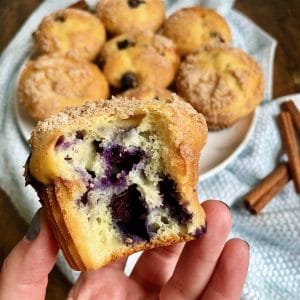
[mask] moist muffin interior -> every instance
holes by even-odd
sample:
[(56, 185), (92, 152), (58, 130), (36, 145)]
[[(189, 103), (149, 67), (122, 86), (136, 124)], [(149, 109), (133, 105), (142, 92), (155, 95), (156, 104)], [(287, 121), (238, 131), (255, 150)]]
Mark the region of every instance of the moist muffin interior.
[(143, 115), (132, 120), (125, 120), (98, 129), (77, 131), (58, 137), (55, 146), (55, 152), (59, 160), (64, 162), (71, 173), (83, 182), (86, 188), (81, 197), (74, 201), (74, 207), (81, 213), (86, 215), (93, 229), (98, 231), (103, 243), (108, 242), (114, 244), (122, 242), (128, 245), (149, 241), (158, 236), (163, 237), (172, 234), (188, 234), (189, 225), (192, 221), (192, 213), (183, 205), (179, 194), (176, 190), (176, 182), (165, 172), (163, 157), (165, 157), (163, 152), (166, 147), (155, 131), (154, 126), (150, 128)]

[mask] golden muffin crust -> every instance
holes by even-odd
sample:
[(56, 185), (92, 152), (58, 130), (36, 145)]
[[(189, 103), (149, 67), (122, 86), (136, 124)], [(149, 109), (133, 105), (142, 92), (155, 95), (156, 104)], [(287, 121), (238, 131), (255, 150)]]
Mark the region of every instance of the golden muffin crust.
[(172, 99), (172, 95), (173, 93), (169, 90), (163, 88), (153, 87), (149, 87), (145, 86), (145, 87), (136, 88), (134, 89), (130, 89), (123, 93), (118, 96), (131, 99), (132, 98), (142, 100), (161, 99), (165, 100), (170, 99)]
[[(66, 258), (73, 268), (83, 270), (94, 270), (110, 262), (135, 252), (199, 238), (206, 230), (205, 214), (198, 201), (197, 190), (199, 156), (207, 137), (207, 129), (204, 117), (193, 109), (191, 105), (174, 97), (169, 100), (158, 100), (154, 99), (139, 101), (122, 98), (114, 98), (109, 101), (90, 102), (83, 106), (75, 108), (70, 108), (39, 123), (33, 132), (30, 142), (32, 151), (26, 165), (27, 182), (35, 188), (45, 206), (53, 230)], [(150, 232), (148, 237), (132, 236), (124, 228), (126, 221), (119, 227), (117, 218), (127, 217), (139, 208), (134, 206), (133, 211), (123, 212), (130, 204), (125, 196), (129, 189), (135, 189), (135, 196), (138, 206), (141, 200), (148, 209), (140, 217), (144, 218), (145, 223), (138, 223)], [(113, 155), (116, 159), (121, 159), (124, 153), (142, 153), (140, 162), (136, 161), (127, 173), (126, 179), (116, 185), (103, 185), (103, 176), (107, 176), (107, 165)], [(127, 166), (130, 156), (123, 164), (114, 167), (121, 173), (114, 179), (119, 181), (124, 174), (121, 169)], [(117, 143), (124, 151), (118, 155), (109, 152)], [(175, 208), (170, 211), (163, 198), (171, 196), (175, 203), (167, 203)], [(128, 229), (138, 230), (136, 226)], [(113, 210), (117, 207), (117, 215)]]
[(173, 40), (177, 45), (180, 55), (183, 56), (196, 51), (200, 48), (207, 45), (216, 46), (222, 44), (230, 44), (231, 40), (231, 33), (228, 25), (224, 18), (211, 9), (199, 7), (188, 7), (177, 11), (170, 16), (165, 22), (163, 28), (163, 34)]
[(104, 44), (106, 37), (105, 29), (101, 21), (96, 17), (90, 13), (82, 10), (69, 8), (69, 9), (60, 10), (51, 14), (43, 19), (37, 30), (33, 35), (35, 40), (38, 51), (43, 54), (47, 54), (58, 53), (63, 55), (65, 54), (79, 58), (85, 59), (91, 61), (95, 59)]
[(42, 120), (60, 111), (69, 106), (79, 106), (83, 104), (87, 101), (96, 101), (99, 99), (104, 99), (108, 97), (109, 91), (108, 84), (104, 76), (97, 66), (84, 60), (78, 60), (68, 57), (63, 57), (55, 55), (46, 55), (38, 57), (36, 60), (29, 61), (23, 70), (19, 81), (18, 90), (18, 100), (32, 119), (37, 120)]
[(263, 75), (261, 69), (251, 56), (239, 49), (222, 46), (218, 47), (207, 47), (194, 54), (189, 55), (180, 65), (176, 81), (177, 90), (180, 95), (193, 105), (194, 108), (205, 116), (209, 129), (221, 129), (230, 126), (242, 117), (253, 111), (263, 98)]
[(105, 44), (101, 53), (100, 61), (103, 66), (103, 70), (110, 84), (115, 87), (124, 91), (128, 89), (143, 86), (148, 86), (167, 87), (174, 79), (179, 63), (179, 57), (174, 43), (169, 39), (163, 36), (147, 31), (141, 31), (139, 32), (129, 33), (120, 35), (112, 39)]
[(96, 7), (96, 14), (104, 24), (108, 32), (114, 35), (118, 35), (124, 33), (139, 30), (147, 30), (155, 32), (160, 28), (164, 20), (165, 14), (163, 1), (159, 0), (101, 0)]

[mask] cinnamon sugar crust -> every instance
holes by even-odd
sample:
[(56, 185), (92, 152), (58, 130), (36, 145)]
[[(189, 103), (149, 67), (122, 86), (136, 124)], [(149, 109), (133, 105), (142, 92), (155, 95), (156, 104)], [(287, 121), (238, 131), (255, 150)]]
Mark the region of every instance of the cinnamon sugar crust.
[(27, 63), (21, 75), (18, 87), (18, 100), (32, 119), (37, 120), (42, 120), (62, 110), (68, 106), (76, 106), (84, 104), (87, 101), (92, 101), (107, 97), (109, 93), (109, 89), (108, 84), (104, 76), (97, 66), (86, 61), (82, 60), (78, 60), (68, 57), (63, 57), (56, 55), (44, 55)]

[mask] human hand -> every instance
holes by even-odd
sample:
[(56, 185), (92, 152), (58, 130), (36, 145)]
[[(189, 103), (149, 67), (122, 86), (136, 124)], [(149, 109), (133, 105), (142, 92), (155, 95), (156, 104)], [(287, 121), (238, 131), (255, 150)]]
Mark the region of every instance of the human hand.
[[(82, 272), (78, 280), (70, 291), (68, 300), (83, 299), (170, 299), (174, 300), (185, 299), (207, 299), (211, 300), (228, 299), (239, 299), (247, 272), (249, 260), (249, 247), (247, 243), (239, 239), (226, 240), (231, 227), (231, 221), (230, 212), (222, 202), (210, 200), (203, 203), (207, 218), (208, 230), (206, 234), (198, 240), (151, 250), (144, 252), (137, 263), (130, 277), (126, 276), (123, 272), (126, 260), (115, 262), (96, 271), (88, 272)], [(45, 212), (42, 208), (36, 215), (25, 238), (19, 242), (4, 261), (0, 276), (0, 299), (18, 299), (27, 300), (44, 299), (46, 291), (48, 276), (55, 262), (58, 250), (57, 244), (45, 218)]]

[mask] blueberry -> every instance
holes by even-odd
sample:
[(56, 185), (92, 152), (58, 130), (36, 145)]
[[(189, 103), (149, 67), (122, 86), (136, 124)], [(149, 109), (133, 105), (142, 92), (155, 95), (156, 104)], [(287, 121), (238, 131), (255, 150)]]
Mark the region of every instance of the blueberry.
[(186, 208), (179, 203), (179, 200), (180, 196), (176, 189), (176, 183), (168, 176), (163, 176), (161, 181), (159, 182), (159, 186), (160, 194), (162, 197), (163, 206), (166, 207), (171, 217), (175, 219), (181, 224), (183, 224), (191, 220), (192, 216), (193, 215), (189, 212), (188, 212)]
[(134, 88), (138, 86), (138, 81), (136, 75), (132, 72), (126, 72), (121, 78), (121, 83), (120, 81), (121, 88), (122, 90), (126, 90), (132, 88)]
[(137, 190), (137, 186), (138, 185), (134, 184), (130, 186), (129, 185), (128, 189), (119, 194), (115, 194), (113, 195), (109, 206), (111, 209), (112, 216), (117, 226), (123, 235), (124, 239), (137, 237), (143, 240), (149, 240), (150, 238), (146, 226), (146, 222), (147, 210), (145, 206), (145, 201), (142, 197), (141, 193)]
[(66, 21), (66, 19), (64, 15), (60, 14), (56, 14), (54, 18), (55, 21), (58, 22), (62, 23)]
[(128, 3), (129, 7), (133, 8), (137, 8), (140, 4), (145, 4), (145, 1), (143, 0), (128, 0)]
[(123, 39), (125, 40), (119, 41), (117, 42), (117, 46), (119, 50), (121, 50), (126, 49), (126, 48), (135, 46), (135, 43), (132, 41), (127, 39)]
[(58, 147), (63, 144), (65, 138), (62, 134), (57, 140), (55, 146), (56, 147)]
[(137, 147), (131, 148), (125, 150), (121, 145), (116, 144), (112, 144), (112, 145), (104, 150), (103, 155), (105, 159), (107, 165), (114, 173), (118, 173), (122, 171), (123, 171), (127, 174), (132, 170), (133, 166), (138, 164), (145, 156), (145, 152)]
[(206, 224), (196, 229), (194, 234), (195, 238), (199, 239), (201, 236), (207, 232), (207, 224), (205, 223)]

